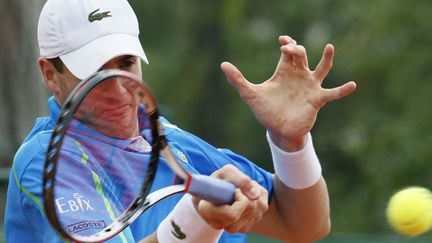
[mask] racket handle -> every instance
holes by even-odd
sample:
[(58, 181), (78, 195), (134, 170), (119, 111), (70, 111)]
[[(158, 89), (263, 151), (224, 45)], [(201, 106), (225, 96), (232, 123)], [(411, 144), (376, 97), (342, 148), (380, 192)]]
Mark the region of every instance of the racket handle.
[(205, 200), (209, 201), (216, 205), (228, 204), (232, 204), (234, 201), (234, 197), (236, 186), (229, 182), (209, 176), (195, 174), (191, 175), (189, 185), (188, 192), (193, 195)]

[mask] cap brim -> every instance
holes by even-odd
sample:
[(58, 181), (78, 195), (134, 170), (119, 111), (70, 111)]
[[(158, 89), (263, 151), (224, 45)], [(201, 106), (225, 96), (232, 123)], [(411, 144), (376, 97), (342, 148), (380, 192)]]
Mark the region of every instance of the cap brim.
[(80, 79), (85, 79), (97, 71), (106, 63), (113, 58), (124, 55), (131, 55), (139, 57), (144, 63), (148, 64), (148, 61), (140, 42), (138, 38), (134, 36), (125, 34), (110, 34), (96, 39), (90, 42), (78, 49), (61, 56), (60, 57), (63, 62), (73, 75)]

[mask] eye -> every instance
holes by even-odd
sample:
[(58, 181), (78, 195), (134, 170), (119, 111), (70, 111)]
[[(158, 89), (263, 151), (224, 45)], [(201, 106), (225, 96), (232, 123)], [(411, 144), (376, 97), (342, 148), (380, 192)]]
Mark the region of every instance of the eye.
[(138, 60), (134, 57), (129, 57), (124, 59), (123, 59), (120, 64), (121, 68), (130, 68), (136, 65), (137, 61)]

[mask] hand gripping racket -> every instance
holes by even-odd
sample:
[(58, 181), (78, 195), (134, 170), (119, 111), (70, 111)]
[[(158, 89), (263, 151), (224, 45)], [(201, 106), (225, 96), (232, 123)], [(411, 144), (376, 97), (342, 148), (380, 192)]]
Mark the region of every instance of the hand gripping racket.
[[(96, 73), (78, 84), (65, 101), (50, 139), (45, 164), (43, 179), (43, 192), (45, 211), (50, 222), (62, 237), (77, 242), (98, 242), (107, 240), (118, 234), (136, 219), (139, 215), (162, 199), (177, 193), (186, 192), (215, 204), (231, 204), (234, 199), (235, 186), (228, 182), (204, 175), (191, 174), (183, 168), (171, 151), (160, 120), (156, 100), (148, 86), (140, 79), (128, 72), (116, 70), (105, 70)], [(163, 155), (164, 161), (183, 183), (166, 187), (149, 194), (160, 159), (159, 154)]]

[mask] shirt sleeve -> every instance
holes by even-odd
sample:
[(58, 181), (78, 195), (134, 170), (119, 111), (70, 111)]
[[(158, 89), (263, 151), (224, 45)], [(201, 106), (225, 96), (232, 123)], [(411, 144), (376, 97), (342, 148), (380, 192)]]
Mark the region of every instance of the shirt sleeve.
[(45, 155), (40, 149), (39, 144), (31, 140), (19, 149), (15, 157), (11, 172), (8, 188), (5, 216), (5, 232), (7, 242), (63, 242), (57, 235), (46, 218), (43, 207), (42, 194), (42, 179), (43, 163)]
[(177, 159), (184, 162), (183, 155), (187, 161), (184, 165), (186, 168), (201, 174), (208, 175), (228, 164), (231, 164), (235, 166), (252, 179), (256, 181), (269, 192), (269, 197), (270, 199), (273, 188), (272, 173), (265, 170), (246, 158), (228, 149), (219, 149), (213, 146), (196, 136), (182, 130), (178, 128), (174, 128), (174, 131), (168, 130), (167, 135), (175, 155), (178, 157)]

